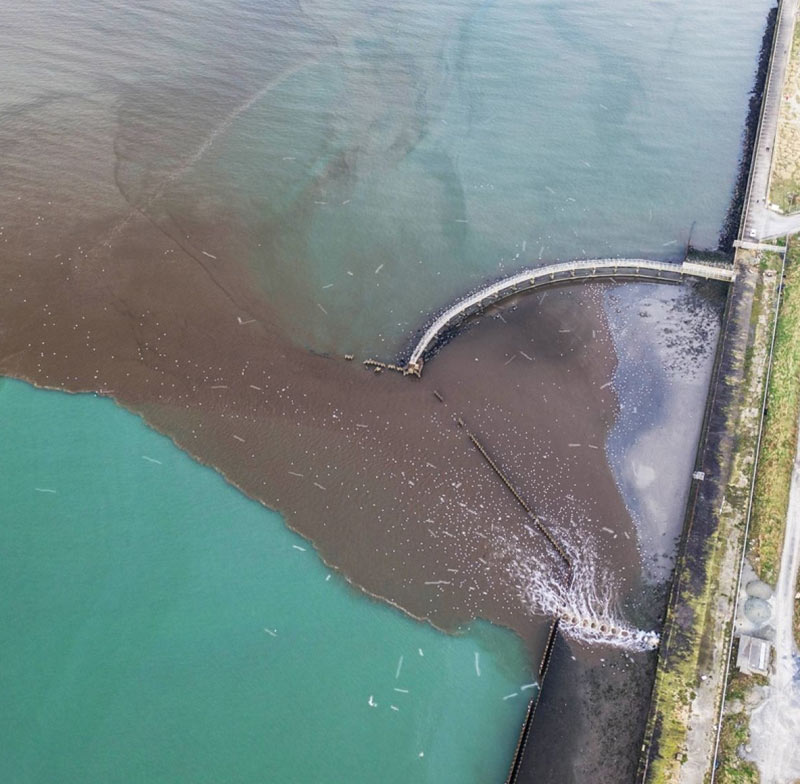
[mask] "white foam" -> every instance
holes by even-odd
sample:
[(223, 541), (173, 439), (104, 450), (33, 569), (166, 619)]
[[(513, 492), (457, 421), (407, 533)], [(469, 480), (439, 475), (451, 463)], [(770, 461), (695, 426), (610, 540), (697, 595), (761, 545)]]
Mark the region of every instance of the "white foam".
[(585, 537), (578, 546), (565, 538), (560, 541), (573, 565), (573, 578), (569, 585), (562, 574), (549, 569), (542, 569), (528, 558), (516, 557), (513, 562), (513, 568), (521, 579), (523, 598), (534, 614), (560, 618), (559, 630), (569, 637), (590, 644), (606, 645), (633, 651), (655, 650), (659, 642), (658, 633), (635, 628), (622, 618), (617, 605), (616, 585), (611, 575), (598, 568), (592, 537)]

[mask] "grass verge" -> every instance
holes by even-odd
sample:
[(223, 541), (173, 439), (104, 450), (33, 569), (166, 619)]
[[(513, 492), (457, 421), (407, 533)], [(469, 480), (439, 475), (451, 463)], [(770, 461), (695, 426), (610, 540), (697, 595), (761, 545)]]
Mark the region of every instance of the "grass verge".
[(764, 676), (747, 676), (732, 670), (729, 677), (726, 689), (726, 707), (722, 722), (722, 728), (720, 738), (720, 747), (728, 752), (720, 756), (720, 762), (715, 778), (716, 784), (758, 784), (760, 779), (756, 765), (742, 758), (737, 752), (749, 743), (749, 713), (746, 707), (747, 695), (754, 686), (766, 684), (767, 680)]
[(786, 213), (792, 213), (800, 210), (800, 125), (798, 121), (800, 117), (800, 25), (796, 24), (793, 34), (792, 51), (788, 65), (778, 121), (778, 131), (774, 154), (770, 184), (769, 201), (777, 206)]
[[(773, 584), (778, 575), (792, 472), (798, 437), (797, 423), (800, 410), (800, 269), (800, 240), (789, 242), (784, 273), (784, 287), (778, 314), (759, 459), (756, 472), (750, 528), (747, 546), (748, 557), (761, 578)], [(727, 683), (718, 757), (719, 765), (715, 779), (720, 784), (756, 784), (760, 780), (756, 766), (740, 757), (740, 750), (749, 740), (749, 710), (747, 706), (747, 693), (767, 680), (759, 676), (746, 676), (732, 670)], [(794, 620), (796, 639), (800, 626), (800, 616), (796, 604)]]
[(800, 238), (790, 243), (787, 254), (783, 293), (776, 334), (759, 463), (757, 470), (748, 551), (749, 558), (761, 578), (774, 585), (778, 573), (793, 465), (797, 447), (798, 427), (798, 413), (800, 409)]

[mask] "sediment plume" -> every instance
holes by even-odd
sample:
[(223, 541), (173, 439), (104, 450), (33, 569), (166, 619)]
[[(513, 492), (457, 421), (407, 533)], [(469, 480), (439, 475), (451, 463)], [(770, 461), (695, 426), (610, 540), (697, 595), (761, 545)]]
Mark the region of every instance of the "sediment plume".
[[(501, 319), (488, 317), (441, 352), (421, 380), (371, 373), (356, 363), (310, 353), (276, 328), (268, 298), (243, 266), (206, 257), (188, 218), (146, 215), (127, 206), (102, 220), (74, 226), (71, 233), (21, 230), (3, 247), (6, 305), (3, 310), (0, 372), (46, 387), (108, 395), (144, 418), (196, 458), (217, 468), (245, 493), (282, 512), (290, 526), (313, 541), (323, 559), (363, 589), (449, 631), (479, 617), (515, 628), (536, 652), (547, 625), (521, 597), (517, 576), (498, 542), (517, 536), (524, 552), (544, 569), (558, 568), (544, 538), (526, 531), (523, 511), (489, 469), (454, 420), (462, 414), (489, 445), (536, 509), (558, 520), (569, 508), (582, 508), (587, 526), (610, 520), (634, 533), (601, 448), (617, 413), (615, 395), (609, 384), (615, 361), (603, 316), (599, 285), (563, 289), (521, 300)], [(623, 580), (639, 568), (634, 537), (597, 556)]]
[[(0, 319), (0, 372), (46, 387), (106, 395), (138, 414), (199, 460), (212, 465), (248, 495), (281, 512), (290, 526), (314, 542), (321, 557), (360, 588), (444, 629), (455, 630), (477, 617), (515, 628), (538, 657), (547, 626), (543, 615), (565, 607), (531, 599), (528, 590), (537, 573), (546, 581), (561, 568), (558, 557), (456, 423), (463, 416), (534, 510), (568, 542), (590, 534), (594, 536), (593, 569), (612, 576), (618, 612), (637, 594), (642, 561), (635, 528), (604, 453), (607, 437), (619, 414), (613, 384), (616, 356), (603, 305), (608, 283), (559, 287), (521, 296), (474, 319), (428, 363), (422, 380), (366, 370), (361, 364), (307, 350), (302, 312), (297, 314), (297, 329), (286, 331), (283, 292), (266, 291), (248, 265), (234, 228), (238, 221), (217, 203), (213, 216), (186, 203), (169, 171), (147, 198), (118, 190), (111, 174), (120, 164), (102, 154), (104, 136), (85, 135), (66, 153), (61, 135), (17, 141), (30, 147), (7, 168), (10, 187), (0, 195), (6, 225), (2, 237), (4, 307)], [(88, 187), (75, 188), (77, 173), (59, 168), (65, 156), (79, 167)], [(100, 102), (92, 111), (98, 128), (107, 108)], [(70, 116), (56, 104), (54, 118)], [(33, 172), (22, 163), (36, 159)]]

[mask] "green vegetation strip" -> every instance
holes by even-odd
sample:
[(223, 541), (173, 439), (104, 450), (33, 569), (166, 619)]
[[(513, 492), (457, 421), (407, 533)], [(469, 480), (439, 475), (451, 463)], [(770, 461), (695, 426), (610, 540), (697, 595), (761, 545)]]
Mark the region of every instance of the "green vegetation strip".
[(761, 578), (774, 585), (778, 574), (793, 465), (797, 446), (797, 427), (800, 408), (800, 239), (790, 243), (787, 255), (783, 292), (776, 335), (759, 464), (757, 471), (748, 552), (750, 560)]
[(791, 56), (788, 64), (783, 99), (781, 103), (770, 185), (769, 201), (787, 213), (793, 213), (800, 210), (800, 128), (797, 123), (800, 118), (800, 26), (795, 23)]
[(719, 767), (715, 775), (715, 784), (757, 784), (760, 779), (756, 766), (751, 762), (743, 759), (736, 753), (738, 749), (747, 745), (749, 741), (749, 712), (746, 705), (747, 697), (753, 686), (766, 684), (767, 680), (764, 676), (747, 676), (732, 670), (726, 688), (726, 711), (723, 718), (720, 739)]
[[(772, 583), (777, 579), (787, 510), (792, 470), (797, 444), (797, 423), (800, 410), (800, 259), (800, 240), (789, 244), (784, 273), (784, 289), (779, 308), (759, 459), (756, 474), (748, 544), (748, 558), (764, 581)], [(757, 769), (753, 764), (742, 759), (737, 752), (749, 742), (749, 719), (748, 694), (755, 687), (767, 682), (762, 676), (747, 676), (731, 670), (727, 684), (718, 753), (719, 766), (714, 780), (720, 784), (756, 784), (760, 779)], [(795, 615), (795, 634), (797, 638), (799, 619), (796, 604)]]

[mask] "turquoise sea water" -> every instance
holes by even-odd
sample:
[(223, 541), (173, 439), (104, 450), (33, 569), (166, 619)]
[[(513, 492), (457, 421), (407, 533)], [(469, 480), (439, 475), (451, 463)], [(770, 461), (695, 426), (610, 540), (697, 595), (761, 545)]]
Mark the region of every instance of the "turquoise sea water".
[[(538, 0), (404, 2), (393, 8), (366, 0), (308, 6), (305, 22), (335, 39), (335, 46), (301, 47), (310, 58), (268, 83), (214, 128), (222, 130), (175, 190), (183, 204), (196, 192), (212, 193), (237, 239), (235, 255), (248, 260), (262, 285), (287, 307), (282, 311), (286, 330), (315, 348), (391, 355), (430, 314), (489, 277), (558, 259), (621, 255), (673, 260), (683, 254), (690, 232), (697, 247), (715, 247), (736, 176), (744, 120), (768, 3), (601, 1), (560, 3)], [(218, 243), (222, 257), (233, 250)]]
[(531, 679), (522, 648), (510, 633), (480, 624), (461, 637), (446, 636), (354, 591), (320, 562), (306, 541), (286, 530), (279, 516), (254, 503), (108, 400), (37, 390), (18, 381), (0, 381), (0, 441), (2, 590), (0, 594), (0, 782), (357, 782), (489, 782), (505, 777), (529, 690), (503, 701)]

